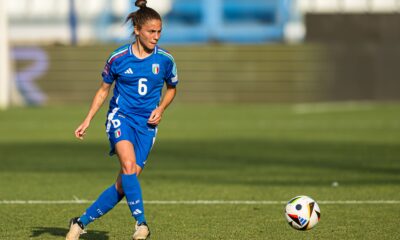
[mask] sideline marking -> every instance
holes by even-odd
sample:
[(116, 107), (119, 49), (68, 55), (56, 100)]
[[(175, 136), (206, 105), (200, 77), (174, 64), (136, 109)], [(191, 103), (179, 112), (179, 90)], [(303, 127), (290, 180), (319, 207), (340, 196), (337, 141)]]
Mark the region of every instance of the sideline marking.
[[(288, 201), (257, 201), (235, 200), (185, 200), (169, 200), (171, 201), (163, 200), (149, 200), (144, 202), (145, 204), (160, 205), (277, 205), (286, 204)], [(89, 204), (94, 201), (88, 200), (82, 200), (74, 196), (75, 200), (0, 200), (0, 205), (45, 205), (68, 204)], [(317, 201), (318, 204), (327, 205), (349, 205), (372, 204), (400, 204), (400, 200), (346, 200), (342, 201)], [(120, 204), (127, 204), (123, 200)]]

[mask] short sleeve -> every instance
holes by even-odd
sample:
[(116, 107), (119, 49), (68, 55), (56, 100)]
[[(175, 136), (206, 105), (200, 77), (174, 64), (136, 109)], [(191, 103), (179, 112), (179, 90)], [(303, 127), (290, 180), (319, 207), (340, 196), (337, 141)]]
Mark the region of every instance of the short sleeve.
[(115, 79), (115, 73), (113, 65), (113, 61), (112, 63), (109, 63), (109, 61), (107, 61), (104, 67), (102, 74), (103, 80), (105, 83), (112, 84)]
[(176, 86), (178, 83), (178, 79), (177, 68), (175, 62), (172, 60), (170, 60), (167, 65), (165, 81), (168, 85), (172, 86)]

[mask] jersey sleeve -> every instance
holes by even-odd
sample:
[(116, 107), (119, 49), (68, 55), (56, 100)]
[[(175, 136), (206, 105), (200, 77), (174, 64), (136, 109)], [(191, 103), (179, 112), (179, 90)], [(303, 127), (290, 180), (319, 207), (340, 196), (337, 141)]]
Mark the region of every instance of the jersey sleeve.
[(115, 75), (114, 66), (113, 62), (107, 61), (104, 67), (102, 74), (103, 80), (105, 83), (112, 84), (115, 79)]
[(177, 68), (174, 60), (170, 59), (172, 60), (168, 61), (167, 66), (165, 80), (165, 82), (168, 84), (166, 85), (175, 86), (178, 84), (178, 79)]

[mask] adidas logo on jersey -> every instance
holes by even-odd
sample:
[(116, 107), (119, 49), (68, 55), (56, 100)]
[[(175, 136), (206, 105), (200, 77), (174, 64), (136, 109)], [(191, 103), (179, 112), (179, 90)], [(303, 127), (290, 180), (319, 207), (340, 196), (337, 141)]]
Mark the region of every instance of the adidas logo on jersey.
[(133, 70), (130, 68), (129, 68), (123, 73), (128, 74), (133, 74)]

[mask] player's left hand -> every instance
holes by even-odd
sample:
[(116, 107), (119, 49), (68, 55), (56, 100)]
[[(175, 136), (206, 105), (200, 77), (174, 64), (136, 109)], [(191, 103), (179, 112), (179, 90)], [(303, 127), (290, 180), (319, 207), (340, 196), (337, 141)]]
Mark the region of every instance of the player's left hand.
[(154, 125), (158, 125), (160, 122), (162, 118), (162, 115), (164, 111), (164, 109), (160, 107), (159, 107), (152, 111), (152, 112), (148, 120), (148, 124)]

